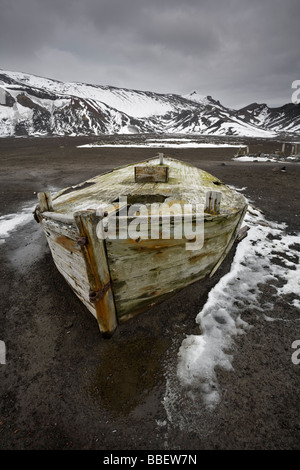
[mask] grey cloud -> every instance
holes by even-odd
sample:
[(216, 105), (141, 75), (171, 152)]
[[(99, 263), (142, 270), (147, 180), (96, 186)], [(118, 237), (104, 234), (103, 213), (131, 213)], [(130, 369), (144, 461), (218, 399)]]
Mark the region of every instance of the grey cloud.
[(254, 101), (263, 101), (274, 105), (289, 102), (291, 95), (291, 82), (300, 78), (299, 42), (300, 36), (298, 24), (300, 5), (298, 0), (254, 0), (250, 2), (245, 0), (188, 0), (184, 2), (177, 0), (55, 0), (0, 0), (0, 13), (1, 68), (24, 71), (62, 80), (114, 85), (122, 87), (152, 90), (157, 92), (186, 93), (195, 89), (204, 94), (210, 94), (228, 106), (239, 107)]

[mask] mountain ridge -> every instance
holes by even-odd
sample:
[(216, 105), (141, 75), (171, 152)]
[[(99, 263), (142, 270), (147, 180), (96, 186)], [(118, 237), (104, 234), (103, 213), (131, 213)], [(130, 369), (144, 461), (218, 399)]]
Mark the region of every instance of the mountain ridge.
[(274, 109), (263, 103), (252, 103), (238, 110), (226, 107), (210, 96), (204, 96), (196, 91), (183, 95), (172, 93), (166, 94), (104, 85), (106, 86), (76, 82), (64, 82), (26, 73), (0, 70), (0, 137), (14, 136), (89, 135), (145, 133), (170, 134), (178, 133), (185, 134), (222, 135), (265, 137), (272, 137), (281, 134), (300, 134), (300, 106), (290, 103)]

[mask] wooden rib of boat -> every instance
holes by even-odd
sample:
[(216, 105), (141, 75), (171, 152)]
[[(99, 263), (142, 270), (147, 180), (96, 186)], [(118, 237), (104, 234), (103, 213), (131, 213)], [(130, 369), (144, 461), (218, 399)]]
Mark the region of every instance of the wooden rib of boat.
[[(76, 186), (66, 188), (56, 194), (38, 193), (39, 201), (34, 214), (45, 234), (56, 266), (78, 297), (97, 320), (103, 336), (111, 336), (119, 323), (130, 318), (167, 298), (186, 286), (207, 276), (212, 276), (225, 258), (236, 238), (248, 206), (244, 197), (213, 176), (190, 164), (167, 157), (161, 154), (157, 157), (137, 164), (127, 165), (90, 179)], [(195, 241), (188, 235), (175, 236), (178, 221), (182, 222), (185, 213), (182, 208), (190, 207), (191, 227), (196, 229), (198, 213), (195, 207), (203, 207), (203, 244), (195, 247)], [(151, 231), (150, 209), (157, 210), (158, 234), (154, 239)], [(140, 230), (137, 237), (124, 236), (124, 230), (133, 222), (136, 231)], [(115, 237), (109, 236), (108, 225), (114, 219)], [(164, 217), (168, 218), (169, 230), (165, 233)], [(138, 211), (144, 209), (143, 215)]]

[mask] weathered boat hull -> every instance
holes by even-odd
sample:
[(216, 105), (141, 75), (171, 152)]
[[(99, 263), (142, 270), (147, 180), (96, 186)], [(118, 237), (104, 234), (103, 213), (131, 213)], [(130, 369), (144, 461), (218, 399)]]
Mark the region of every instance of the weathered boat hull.
[[(95, 209), (77, 211), (70, 215), (55, 211), (52, 204), (43, 193), (40, 197), (40, 205), (36, 211), (36, 216), (42, 227), (47, 239), (55, 265), (79, 298), (96, 319), (103, 335), (111, 335), (119, 323), (124, 321), (160, 302), (190, 284), (214, 273), (232, 247), (243, 219), (247, 206), (245, 200), (234, 210), (218, 215), (204, 214), (204, 241), (200, 249), (187, 250), (186, 246), (191, 241), (185, 237), (178, 239), (170, 237), (166, 239), (146, 237), (118, 239), (118, 233), (115, 239), (99, 238), (99, 223), (103, 229), (104, 214), (99, 214)], [(175, 217), (171, 223), (171, 233), (175, 223)]]
[(106, 240), (107, 257), (110, 269), (110, 273), (114, 289), (114, 298), (119, 320), (125, 320), (144, 310), (158, 302), (172, 295), (182, 288), (211, 274), (225, 253), (229, 251), (235, 239), (236, 234), (242, 221), (243, 210), (230, 216), (217, 218), (205, 219), (204, 224), (204, 243), (202, 249), (190, 251), (186, 249), (187, 239), (176, 240), (172, 239), (166, 240), (141, 240), (137, 242), (133, 240)]

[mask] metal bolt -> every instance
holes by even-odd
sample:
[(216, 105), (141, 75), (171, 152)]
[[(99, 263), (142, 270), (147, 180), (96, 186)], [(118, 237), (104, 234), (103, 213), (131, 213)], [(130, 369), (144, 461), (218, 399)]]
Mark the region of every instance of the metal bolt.
[(86, 236), (82, 236), (84, 237), (78, 237), (77, 242), (80, 246), (86, 246), (88, 244), (88, 240)]

